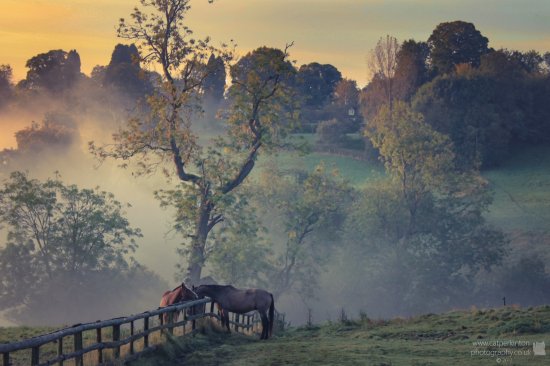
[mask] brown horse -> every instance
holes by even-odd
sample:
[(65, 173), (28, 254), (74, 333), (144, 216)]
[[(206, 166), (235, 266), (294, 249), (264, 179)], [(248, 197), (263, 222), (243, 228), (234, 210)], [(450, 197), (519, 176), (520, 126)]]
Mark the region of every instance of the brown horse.
[[(198, 299), (197, 294), (190, 289), (186, 287), (182, 281), (181, 285), (172, 290), (166, 291), (162, 296), (159, 307), (161, 308), (172, 305), (179, 302)], [(161, 318), (160, 314), (158, 318), (167, 323), (169, 319), (169, 313), (163, 313)], [(177, 322), (179, 312), (174, 313), (174, 322)]]
[(262, 325), (262, 333), (260, 339), (268, 339), (272, 332), (274, 317), (274, 302), (272, 294), (262, 289), (237, 289), (230, 285), (202, 285), (192, 289), (201, 298), (207, 296), (219, 304), (222, 309), (222, 324), (226, 324), (229, 331), (229, 326), (228, 311), (240, 314), (245, 314), (256, 309), (260, 314)]

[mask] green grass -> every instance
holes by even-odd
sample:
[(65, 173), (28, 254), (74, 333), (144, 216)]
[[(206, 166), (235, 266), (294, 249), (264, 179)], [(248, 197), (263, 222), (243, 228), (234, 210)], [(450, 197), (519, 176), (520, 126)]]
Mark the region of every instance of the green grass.
[[(383, 167), (379, 164), (358, 160), (348, 157), (328, 154), (316, 152), (305, 155), (294, 153), (284, 152), (286, 153), (280, 153), (276, 156), (276, 160), (281, 169), (303, 169), (311, 172), (319, 163), (324, 163), (327, 170), (336, 169), (340, 175), (354, 185), (359, 187), (364, 184), (369, 180), (379, 178), (385, 174)], [(260, 163), (260, 167), (264, 166)]]
[[(535, 146), (516, 151), (499, 167), (481, 173), (488, 181), (495, 194), (493, 203), (490, 208), (487, 218), (490, 222), (508, 231), (550, 230), (550, 147), (544, 146)], [(385, 175), (383, 166), (376, 162), (369, 162), (357, 160), (349, 157), (320, 153), (315, 152), (304, 156), (288, 153), (282, 153), (277, 156), (277, 160), (282, 168), (302, 168), (310, 171), (322, 161), (327, 168), (336, 168), (344, 178), (359, 188), (371, 179), (375, 179)], [(294, 137), (312, 144), (316, 142), (314, 134), (298, 134)]]
[(519, 151), (513, 154), (511, 158), (498, 168), (488, 171), (483, 174), (489, 181), (495, 192), (494, 202), (487, 218), (492, 222), (508, 230), (519, 229), (523, 230), (538, 229), (546, 230), (550, 229), (550, 158), (550, 147), (537, 146)]
[[(444, 314), (427, 314), (410, 318), (397, 318), (390, 320), (372, 320), (365, 317), (361, 320), (329, 323), (307, 327), (291, 328), (276, 335), (268, 341), (260, 341), (257, 336), (248, 336), (234, 333), (228, 334), (206, 326), (204, 332), (191, 336), (168, 339), (158, 351), (146, 355), (131, 363), (132, 366), (167, 365), (352, 365), (484, 365), (497, 364), (496, 356), (471, 355), (477, 350), (490, 352), (525, 351), (529, 355), (500, 356), (501, 365), (547, 365), (550, 359), (550, 305), (524, 309), (509, 307), (494, 309), (452, 311)], [(0, 328), (0, 340), (3, 342), (26, 338), (51, 331), (51, 328), (14, 327), (10, 328)], [(508, 346), (474, 345), (477, 341), (506, 341), (527, 342), (527, 346)], [(546, 356), (534, 356), (532, 352), (532, 342), (546, 342)], [(20, 359), (16, 364), (29, 364), (30, 358)]]
[(550, 360), (550, 350), (547, 346), (547, 356), (533, 356), (532, 346), (513, 347), (507, 346), (473, 345), (477, 341), (525, 341), (530, 345), (534, 342), (546, 341), (546, 345), (550, 345), (550, 306), (525, 309), (507, 308), (485, 310), (455, 311), (439, 315), (429, 314), (407, 319), (350, 321), (343, 323), (330, 323), (319, 326), (292, 328), (267, 341), (260, 341), (255, 337), (232, 334), (208, 333), (171, 342), (158, 352), (134, 362), (134, 366), (153, 365), (304, 365), (484, 365), (497, 364), (496, 357), (472, 355), (472, 350), (502, 352), (506, 349), (516, 351), (530, 351), (530, 355), (500, 356), (501, 364), (514, 365), (547, 365)]

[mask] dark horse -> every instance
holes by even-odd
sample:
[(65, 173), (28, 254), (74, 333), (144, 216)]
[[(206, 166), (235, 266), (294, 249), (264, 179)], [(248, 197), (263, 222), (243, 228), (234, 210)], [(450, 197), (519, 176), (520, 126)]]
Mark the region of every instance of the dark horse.
[(230, 285), (202, 285), (193, 288), (196, 294), (201, 298), (208, 296), (222, 308), (222, 324), (226, 324), (229, 331), (229, 326), (228, 311), (241, 314), (256, 310), (260, 313), (262, 324), (262, 333), (260, 339), (267, 339), (272, 333), (274, 318), (274, 302), (272, 294), (262, 289), (237, 289)]
[[(164, 307), (172, 305), (179, 302), (198, 299), (197, 294), (190, 289), (182, 282), (181, 285), (172, 290), (166, 291), (162, 296), (159, 307)], [(159, 320), (162, 316), (162, 320), (164, 320), (164, 323), (168, 323), (170, 313), (165, 313), (159, 316)], [(177, 322), (179, 312), (176, 312), (174, 316), (174, 322)]]

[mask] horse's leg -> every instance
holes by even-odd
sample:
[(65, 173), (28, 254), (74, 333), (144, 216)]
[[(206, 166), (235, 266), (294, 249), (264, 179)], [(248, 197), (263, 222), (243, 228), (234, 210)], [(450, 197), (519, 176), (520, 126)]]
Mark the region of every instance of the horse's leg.
[(267, 339), (269, 324), (267, 315), (265, 311), (260, 311), (260, 315), (262, 323), (262, 333), (260, 338), (261, 340), (266, 339)]

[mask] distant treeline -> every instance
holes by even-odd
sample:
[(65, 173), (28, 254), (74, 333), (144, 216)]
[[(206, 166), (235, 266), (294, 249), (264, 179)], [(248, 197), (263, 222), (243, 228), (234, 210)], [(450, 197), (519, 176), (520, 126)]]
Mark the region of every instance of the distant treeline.
[[(410, 102), (415, 110), (422, 113), (429, 124), (436, 130), (450, 137), (454, 145), (458, 163), (465, 168), (494, 166), (503, 161), (513, 149), (522, 145), (546, 143), (550, 140), (550, 53), (541, 54), (535, 50), (525, 51), (489, 48), (489, 40), (478, 31), (473, 24), (461, 21), (440, 23), (426, 41), (407, 40), (401, 43), (391, 36), (382, 37), (370, 54), (369, 67), (373, 76), (370, 82), (360, 91), (355, 80), (343, 78), (341, 72), (333, 65), (314, 62), (300, 66), (285, 82), (294, 89), (296, 98), (300, 103), (293, 107), (300, 116), (300, 123), (294, 128), (298, 132), (318, 132), (323, 145), (346, 147), (354, 142), (345, 135), (360, 132), (385, 104), (398, 100)], [(58, 96), (70, 91), (78, 82), (84, 82), (88, 89), (99, 89), (98, 97), (108, 99), (108, 94), (101, 96), (101, 88), (116, 91), (134, 100), (147, 96), (161, 80), (160, 74), (142, 69), (138, 49), (133, 45), (119, 45), (115, 47), (109, 65), (95, 67), (89, 77), (80, 72), (80, 55), (75, 51), (54, 50), (34, 56), (26, 62), (27, 77), (16, 85), (12, 85), (12, 68), (8, 65), (0, 65), (0, 107), (17, 99), (24, 103), (41, 91)], [(218, 109), (224, 104), (227, 74), (222, 58), (212, 55), (204, 67), (216, 71), (209, 73), (202, 87), (202, 102), (208, 119), (214, 120)], [(350, 148), (367, 149), (367, 153), (377, 154), (368, 142)]]

